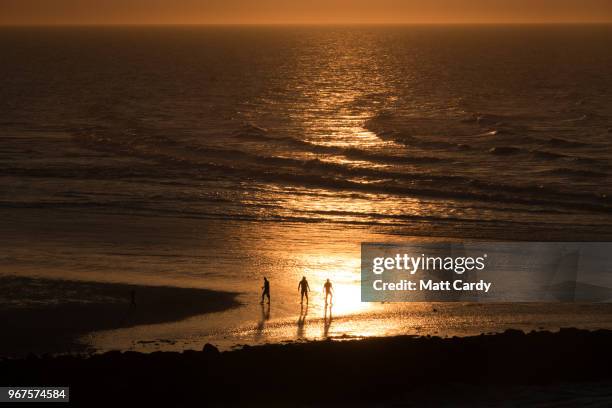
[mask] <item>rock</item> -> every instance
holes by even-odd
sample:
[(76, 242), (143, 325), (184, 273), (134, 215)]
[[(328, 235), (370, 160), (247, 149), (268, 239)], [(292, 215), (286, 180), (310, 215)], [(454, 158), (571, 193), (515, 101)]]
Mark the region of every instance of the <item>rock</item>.
[(206, 343), (201, 351), (207, 355), (216, 356), (220, 354), (218, 348), (213, 345), (209, 343)]
[(503, 332), (503, 334), (506, 336), (524, 336), (525, 334), (523, 331), (514, 329), (508, 329)]

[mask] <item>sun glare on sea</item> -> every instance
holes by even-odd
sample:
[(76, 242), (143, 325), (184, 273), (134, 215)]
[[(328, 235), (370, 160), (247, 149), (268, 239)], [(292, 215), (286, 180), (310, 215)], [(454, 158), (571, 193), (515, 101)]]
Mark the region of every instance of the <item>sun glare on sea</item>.
[(335, 316), (359, 313), (372, 308), (370, 303), (361, 302), (360, 279), (359, 273), (360, 263), (359, 258), (346, 256), (339, 254), (335, 254), (315, 256), (311, 254), (305, 254), (306, 257), (305, 262), (312, 266), (303, 271), (308, 278), (312, 292), (311, 299), (311, 306), (325, 308), (325, 295), (323, 286), (328, 278), (332, 282), (333, 294), (331, 301), (331, 306)]

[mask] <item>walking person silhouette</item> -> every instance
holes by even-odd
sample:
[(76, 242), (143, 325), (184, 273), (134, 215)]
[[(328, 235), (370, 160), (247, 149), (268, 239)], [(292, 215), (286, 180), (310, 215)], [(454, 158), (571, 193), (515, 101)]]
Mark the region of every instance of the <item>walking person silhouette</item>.
[(270, 286), (269, 282), (265, 276), (264, 278), (264, 284), (262, 287), (263, 291), (261, 296), (261, 300), (260, 304), (263, 304), (264, 302), (264, 297), (268, 296), (267, 297), (268, 301), (267, 303), (270, 304)]
[(136, 307), (136, 292), (133, 288), (131, 291), (130, 289), (130, 307)]
[(324, 285), (325, 303), (326, 306), (328, 303), (328, 296), (330, 305), (333, 298), (333, 295), (332, 284), (329, 279), (327, 279)]
[(304, 297), (306, 297), (307, 305), (309, 302), (308, 293), (310, 290), (309, 285), (307, 280), (304, 275), (302, 279), (299, 283), (298, 286), (298, 291), (300, 291), (301, 295), (301, 304), (303, 304)]

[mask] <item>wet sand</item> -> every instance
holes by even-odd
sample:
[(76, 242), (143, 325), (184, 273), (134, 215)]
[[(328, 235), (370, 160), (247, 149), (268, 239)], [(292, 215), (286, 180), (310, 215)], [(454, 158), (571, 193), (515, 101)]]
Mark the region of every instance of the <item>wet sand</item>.
[[(79, 337), (90, 332), (175, 321), (201, 314), (223, 311), (239, 305), (235, 293), (224, 292), (202, 289), (92, 282), (44, 279), (3, 275), (0, 279), (0, 319), (3, 323), (2, 334), (0, 338), (0, 356), (16, 356), (31, 353), (87, 352), (87, 345), (78, 341)], [(135, 292), (135, 305), (132, 305), (131, 290)]]
[(245, 347), (239, 350), (220, 352), (212, 345), (205, 345), (202, 351), (140, 353), (115, 351), (88, 357), (67, 356), (0, 361), (0, 383), (70, 385), (72, 402), (90, 405), (112, 403), (164, 403), (174, 406), (192, 406), (197, 403), (209, 406), (536, 406), (611, 406), (612, 331), (604, 330), (592, 331), (565, 328), (558, 332), (532, 332), (528, 334), (511, 329), (501, 334), (454, 338), (398, 336), (351, 341), (326, 341)]

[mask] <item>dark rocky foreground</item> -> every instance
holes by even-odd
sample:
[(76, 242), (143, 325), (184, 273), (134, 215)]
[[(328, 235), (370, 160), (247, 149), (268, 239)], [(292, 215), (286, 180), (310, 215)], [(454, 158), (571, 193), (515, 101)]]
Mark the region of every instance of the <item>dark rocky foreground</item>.
[(55, 356), (0, 361), (0, 385), (70, 385), (72, 402), (90, 406), (131, 401), (141, 406), (145, 403), (164, 403), (168, 406), (254, 406), (369, 406), (373, 405), (416, 406), (550, 406), (612, 406), (612, 330), (591, 331), (564, 329), (557, 333), (508, 331), (503, 334), (444, 339), (435, 337), (414, 338), (405, 336), (341, 342), (331, 341), (252, 347), (221, 353), (208, 344), (200, 351), (142, 353), (128, 352), (110, 352), (89, 357)]

